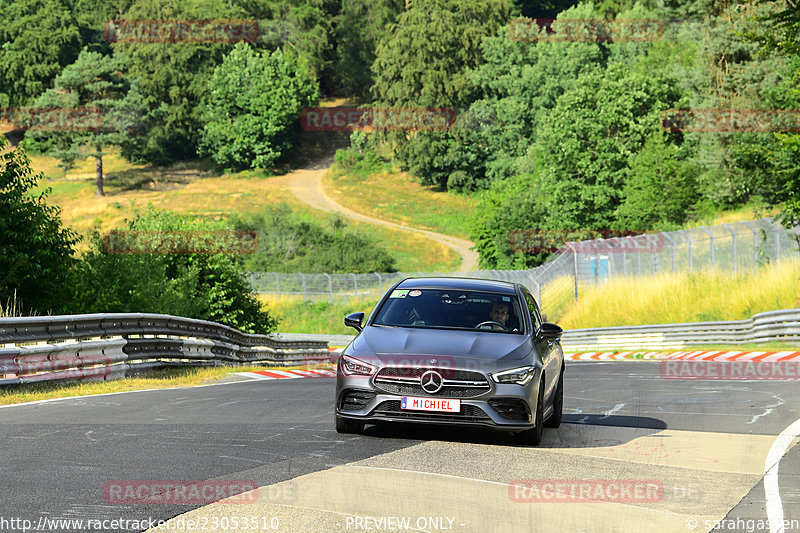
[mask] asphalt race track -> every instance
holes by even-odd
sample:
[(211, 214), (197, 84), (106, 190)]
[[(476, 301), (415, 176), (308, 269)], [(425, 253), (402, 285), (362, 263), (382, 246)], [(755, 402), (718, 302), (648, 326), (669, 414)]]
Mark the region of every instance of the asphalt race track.
[[(546, 429), (542, 447), (526, 447), (504, 434), (412, 426), (368, 427), (364, 435), (342, 436), (334, 432), (332, 414), (334, 379), (247, 380), (202, 387), (76, 398), (0, 408), (2, 439), (0, 531), (142, 531), (161, 520), (174, 519), (153, 531), (304, 531), (607, 532), (772, 531), (782, 531), (766, 519), (782, 516), (789, 531), (800, 531), (800, 449), (795, 438), (777, 438), (800, 418), (800, 387), (796, 380), (718, 381), (662, 379), (657, 362), (570, 362), (565, 373), (565, 422), (558, 430)], [(175, 502), (162, 493), (162, 502), (119, 498), (113, 487), (149, 486), (158, 497), (158, 484), (210, 480), (225, 487), (255, 485), (258, 489), (217, 504)], [(779, 462), (778, 475), (763, 476), (768, 459)]]

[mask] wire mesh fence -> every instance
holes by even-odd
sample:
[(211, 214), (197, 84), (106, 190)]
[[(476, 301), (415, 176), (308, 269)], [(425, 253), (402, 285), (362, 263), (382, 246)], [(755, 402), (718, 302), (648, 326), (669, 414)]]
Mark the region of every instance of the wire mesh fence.
[(567, 242), (541, 266), (527, 270), (484, 270), (472, 272), (416, 272), (328, 274), (253, 272), (249, 274), (252, 287), (258, 293), (301, 298), (306, 300), (347, 301), (352, 298), (377, 298), (394, 283), (407, 277), (438, 276), (480, 278), (518, 282), (528, 287), (551, 316), (558, 316), (571, 303), (579, 299), (581, 290), (614, 277), (627, 276), (635, 277), (670, 272), (695, 272), (708, 269), (724, 270), (736, 275), (751, 271), (762, 265), (788, 258), (800, 261), (798, 228), (786, 229), (768, 218), (685, 230), (581, 241)]

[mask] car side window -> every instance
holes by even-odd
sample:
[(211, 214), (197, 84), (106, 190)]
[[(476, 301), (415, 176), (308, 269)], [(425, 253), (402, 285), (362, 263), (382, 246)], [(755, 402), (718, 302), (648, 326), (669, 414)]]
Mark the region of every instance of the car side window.
[(541, 327), (542, 321), (537, 304), (531, 295), (526, 291), (524, 291), (525, 298), (529, 309), (533, 324), (534, 332), (538, 331)]

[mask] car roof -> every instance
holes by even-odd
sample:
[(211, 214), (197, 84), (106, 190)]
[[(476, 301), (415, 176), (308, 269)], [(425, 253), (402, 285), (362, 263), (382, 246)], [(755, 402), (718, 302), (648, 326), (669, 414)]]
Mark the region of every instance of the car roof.
[(399, 283), (396, 288), (407, 289), (445, 289), (468, 290), (492, 292), (512, 295), (516, 294), (515, 287), (515, 283), (503, 281), (468, 278), (448, 277), (425, 277), (423, 278), (408, 278)]

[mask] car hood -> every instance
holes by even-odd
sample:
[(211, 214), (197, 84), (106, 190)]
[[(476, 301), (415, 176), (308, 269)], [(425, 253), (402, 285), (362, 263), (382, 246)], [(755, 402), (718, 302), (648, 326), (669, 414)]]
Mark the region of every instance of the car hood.
[(467, 331), (367, 326), (350, 345), (354, 355), (360, 353), (381, 356), (394, 356), (398, 355), (443, 356), (458, 358), (497, 360), (505, 358), (510, 359), (521, 359), (527, 356), (533, 348), (528, 336), (524, 335)]

